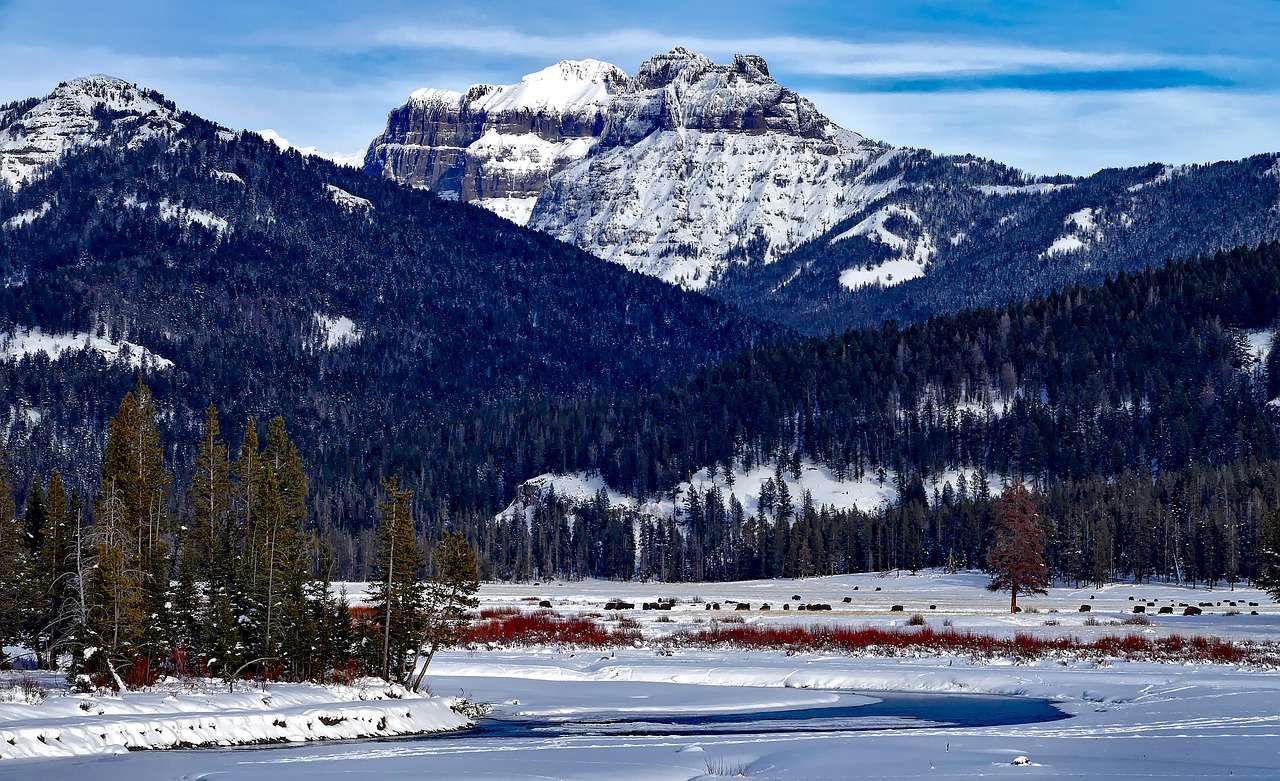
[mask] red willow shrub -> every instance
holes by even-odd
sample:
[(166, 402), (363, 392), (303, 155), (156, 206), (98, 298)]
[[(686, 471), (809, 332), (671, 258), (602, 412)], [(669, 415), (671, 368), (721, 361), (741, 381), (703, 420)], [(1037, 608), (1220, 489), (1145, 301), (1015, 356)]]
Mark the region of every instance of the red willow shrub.
[(716, 624), (710, 628), (671, 637), (669, 642), (686, 647), (835, 652), (875, 655), (897, 655), (908, 653), (968, 654), (981, 658), (1004, 656), (1026, 661), (1048, 657), (1074, 655), (1095, 658), (1119, 658), (1137, 661), (1193, 662), (1280, 665), (1280, 648), (1249, 643), (1238, 644), (1217, 638), (1171, 636), (1151, 638), (1136, 634), (1107, 635), (1088, 642), (1070, 637), (1045, 638), (1023, 633), (1006, 638), (953, 629), (852, 627), (824, 626), (773, 626)]
[(642, 637), (636, 626), (615, 622), (615, 627), (608, 627), (589, 617), (561, 615), (551, 611), (524, 612), (499, 609), (482, 612), (480, 620), (473, 623), (463, 640), (464, 644), (480, 644), (514, 646), (551, 645), (567, 645), (591, 647), (630, 645)]

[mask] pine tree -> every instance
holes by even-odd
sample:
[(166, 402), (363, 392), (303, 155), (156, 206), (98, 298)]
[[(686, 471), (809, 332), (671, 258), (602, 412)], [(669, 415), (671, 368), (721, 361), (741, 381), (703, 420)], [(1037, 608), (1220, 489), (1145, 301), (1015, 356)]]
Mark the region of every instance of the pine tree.
[(55, 469), (50, 478), (45, 507), (46, 522), (34, 577), (36, 589), (34, 604), (37, 613), (36, 628), (38, 637), (42, 638), (48, 669), (57, 668), (57, 653), (71, 629), (72, 617), (69, 613), (69, 599), (74, 586), (75, 523), (60, 473)]
[(313, 650), (317, 644), (316, 630), (308, 604), (308, 586), (312, 582), (309, 539), (305, 531), (307, 482), (302, 462), (295, 445), (288, 436), (282, 416), (270, 422), (264, 461), (271, 471), (280, 509), (277, 526), (273, 533), (272, 558), (274, 589), (274, 615), (280, 640), (279, 654), (282, 662), (295, 677), (307, 675), (312, 663)]
[(1019, 593), (1044, 594), (1049, 584), (1048, 568), (1045, 559), (1046, 536), (1044, 521), (1030, 492), (1020, 480), (1014, 480), (1004, 491), (995, 506), (995, 518), (991, 529), (992, 541), (988, 553), (988, 569), (993, 577), (988, 589), (993, 591), (1008, 590), (1011, 594), (1011, 612), (1017, 612), (1017, 598)]
[(405, 680), (409, 663), (423, 634), (422, 620), (425, 596), (419, 578), (423, 556), (415, 541), (415, 527), (408, 507), (412, 492), (399, 487), (398, 475), (381, 480), (387, 498), (378, 505), (380, 521), (377, 558), (374, 570), (375, 579), (371, 585), (369, 601), (382, 622), (380, 628), (381, 674), (385, 680)]
[(232, 513), (232, 494), (231, 471), (227, 446), (221, 437), (218, 410), (211, 404), (206, 411), (206, 420), (197, 455), (189, 492), (192, 522), (191, 539), (197, 577), (204, 582), (206, 599), (211, 606), (219, 595), (233, 588), (235, 561), (242, 539), (237, 535)]
[(127, 394), (110, 422), (103, 462), (101, 484), (95, 504), (95, 568), (89, 590), (89, 639), (105, 653), (111, 669), (99, 671), (114, 674), (120, 662), (133, 658), (144, 677), (158, 673), (157, 665), (167, 643), (165, 625), (169, 610), (169, 545), (170, 527), (167, 490), (171, 480), (163, 464), (156, 409), (149, 390), (140, 380), (134, 390)]
[(427, 580), (423, 640), (425, 659), (413, 685), (414, 691), (419, 689), (427, 668), (438, 650), (456, 645), (463, 637), (470, 620), (468, 612), (479, 604), (475, 596), (480, 586), (475, 552), (461, 533), (446, 532), (433, 550), (431, 558), (431, 571)]
[(17, 519), (8, 454), (0, 448), (0, 665), (8, 661), (3, 648), (19, 645), (28, 620), (28, 602), (29, 562), (23, 536), (23, 531)]
[(1256, 575), (1253, 580), (1254, 585), (1268, 592), (1275, 600), (1280, 601), (1280, 508), (1269, 512), (1263, 517), (1258, 530), (1258, 546), (1255, 555)]
[(36, 558), (43, 544), (47, 521), (42, 484), (38, 474), (33, 477), (32, 484), (28, 492), (25, 510), (23, 518), (23, 535), (29, 558)]

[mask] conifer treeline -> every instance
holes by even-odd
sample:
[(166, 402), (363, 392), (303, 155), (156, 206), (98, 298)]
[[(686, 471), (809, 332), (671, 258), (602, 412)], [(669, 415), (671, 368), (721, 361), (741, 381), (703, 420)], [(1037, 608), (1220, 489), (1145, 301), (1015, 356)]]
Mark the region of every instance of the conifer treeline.
[[(875, 513), (816, 506), (807, 492), (791, 501), (783, 481), (767, 482), (759, 507), (746, 508), (722, 486), (692, 491), (681, 499), (679, 519), (653, 517), (631, 507), (610, 507), (604, 492), (586, 504), (549, 492), (541, 495), (528, 514), (470, 519), (463, 524), (480, 556), (485, 577), (519, 580), (586, 577), (690, 581), (796, 577), (931, 567), (960, 569), (984, 567), (995, 503), (988, 474), (981, 472), (929, 487), (918, 474), (898, 481), (896, 503)], [(1256, 579), (1266, 571), (1266, 521), (1280, 504), (1280, 461), (1247, 459), (1221, 467), (1197, 465), (1158, 474), (1131, 472), (1109, 478), (1097, 476), (1042, 486), (1035, 499), (1048, 523), (1047, 564), (1058, 582), (1078, 585), (1116, 580), (1165, 580), (1195, 585), (1232, 584)]]
[[(159, 413), (149, 389), (139, 380), (110, 421), (99, 487), (86, 514), (77, 493), (67, 491), (55, 470), (45, 491), (38, 477), (27, 493), (25, 513), (17, 519), (7, 456), (0, 451), (0, 643), (31, 648), (35, 664), (55, 670), (69, 662), (72, 675), (97, 685), (133, 686), (152, 683), (158, 675), (195, 673), (230, 678), (247, 673), (301, 681), (379, 671), (392, 680), (405, 680), (423, 644), (432, 649), (456, 637), (431, 631), (434, 626), (456, 620), (456, 605), (475, 591), (474, 583), (451, 581), (450, 598), (431, 601), (433, 578), (423, 583), (424, 560), (409, 512), (410, 491), (399, 488), (396, 477), (384, 482), (387, 500), (379, 507), (384, 529), (373, 571), (386, 574), (387, 588), (372, 590), (369, 606), (353, 610), (331, 586), (332, 559), (327, 545), (311, 523), (306, 472), (281, 417), (270, 420), (263, 444), (251, 418), (234, 461), (221, 434), (217, 408), (210, 405), (189, 485), (176, 491), (157, 427)], [(459, 537), (442, 554), (455, 573), (469, 561), (474, 582), (474, 556)]]
[[(983, 475), (1022, 476), (1044, 493), (1045, 512), (1057, 524), (1049, 555), (1059, 576), (1082, 581), (1119, 577), (1171, 577), (1196, 582), (1243, 579), (1252, 573), (1258, 516), (1280, 502), (1273, 474), (1280, 450), (1274, 399), (1280, 392), (1280, 350), (1258, 364), (1250, 353), (1245, 331), (1273, 327), (1280, 308), (1280, 246), (1275, 243), (1120, 276), (1100, 287), (1077, 287), (1019, 304), (942, 316), (903, 329), (894, 324), (796, 344), (758, 347), (657, 393), (505, 406), (438, 430), (420, 477), (427, 497), (447, 494), (450, 510), (500, 577), (627, 576), (627, 572), (694, 579), (981, 563), (989, 504), (974, 484), (931, 493), (923, 487), (945, 472), (975, 467)], [(661, 497), (699, 467), (742, 472), (763, 464), (796, 473), (804, 460), (827, 465), (838, 479), (890, 479), (898, 483), (896, 505), (870, 514), (803, 507), (803, 497), (792, 496), (795, 528), (754, 507), (736, 509), (723, 497), (682, 497), (688, 525), (646, 519), (603, 521), (602, 501), (578, 508), (546, 498), (527, 535), (518, 523), (491, 516), (522, 478), (550, 471), (599, 474), (613, 487), (640, 497)], [(641, 531), (634, 539), (616, 531), (632, 524)], [(635, 542), (635, 570), (622, 563)]]

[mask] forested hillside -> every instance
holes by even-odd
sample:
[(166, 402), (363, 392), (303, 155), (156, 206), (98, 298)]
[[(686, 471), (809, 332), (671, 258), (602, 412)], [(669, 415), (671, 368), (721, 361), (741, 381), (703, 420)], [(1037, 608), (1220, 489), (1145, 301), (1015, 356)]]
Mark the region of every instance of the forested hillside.
[[(639, 390), (680, 377), (763, 338), (763, 327), (717, 302), (619, 268), (485, 212), (277, 148), (251, 134), (234, 134), (186, 113), (173, 134), (105, 143), (71, 156), (15, 192), (0, 188), (0, 275), (9, 282), (0, 293), (0, 388), (20, 493), (34, 474), (57, 467), (84, 492), (95, 488), (107, 419), (141, 371), (164, 412), (161, 427), (173, 464), (188, 464), (208, 404), (217, 404), (237, 442), (249, 417), (285, 417), (312, 472), (316, 524), (357, 529), (368, 524), (380, 474), (421, 472), (428, 441), (466, 412), (507, 400)], [(109, 128), (110, 109), (95, 109)]]
[[(679, 497), (680, 522), (640, 519), (639, 570), (679, 577), (734, 577), (980, 563), (989, 508), (988, 478), (1022, 476), (1040, 487), (1058, 533), (1054, 555), (1059, 574), (1073, 578), (1158, 575), (1199, 579), (1247, 575), (1260, 517), (1280, 503), (1277, 436), (1275, 352), (1264, 365), (1251, 356), (1248, 334), (1262, 344), (1280, 306), (1280, 246), (1270, 244), (1119, 277), (1097, 288), (1078, 287), (1008, 307), (969, 310), (904, 328), (891, 324), (838, 337), (756, 348), (659, 393), (509, 408), (475, 420), (463, 435), (440, 441), (437, 484), (459, 484), (446, 467), (491, 459), (521, 474), (557, 471), (599, 472), (610, 485), (637, 497), (661, 495), (701, 466), (741, 474), (762, 463), (798, 475), (802, 461), (823, 464), (841, 481), (896, 481), (898, 502), (882, 512), (822, 511), (799, 495), (741, 508), (725, 498), (732, 484), (723, 476), (711, 494)], [(604, 497), (582, 511), (552, 497), (540, 502), (527, 545), (523, 518), (486, 521), (493, 507), (478, 496), (470, 526), (495, 526), (476, 538), (501, 575), (556, 572), (624, 576), (626, 565), (610, 566), (630, 536), (605, 524)], [(587, 545), (540, 518), (597, 518)], [(968, 468), (970, 476), (932, 494), (923, 481)]]

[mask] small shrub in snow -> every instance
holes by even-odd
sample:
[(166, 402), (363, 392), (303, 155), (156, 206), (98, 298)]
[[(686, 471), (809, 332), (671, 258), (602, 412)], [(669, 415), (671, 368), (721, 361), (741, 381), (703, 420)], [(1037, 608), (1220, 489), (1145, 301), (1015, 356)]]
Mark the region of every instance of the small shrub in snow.
[(716, 777), (747, 777), (749, 768), (746, 762), (739, 760), (729, 760), (721, 758), (707, 758), (705, 761), (706, 775)]
[(908, 625), (913, 626), (926, 626), (927, 624), (925, 617), (919, 613), (914, 613), (908, 620)]
[(452, 711), (469, 719), (475, 720), (487, 716), (491, 710), (491, 705), (487, 703), (475, 701), (464, 696), (457, 699), (450, 707)]
[(5, 674), (0, 680), (0, 702), (9, 702), (36, 705), (48, 698), (49, 692), (35, 677), (25, 672)]
[(1115, 658), (1163, 662), (1199, 662), (1280, 666), (1280, 648), (1276, 644), (1236, 643), (1214, 638), (1172, 636), (1151, 638), (1138, 634), (1106, 635), (1087, 642), (1073, 637), (1040, 637), (1026, 633), (1019, 633), (1010, 638), (950, 629), (936, 630), (928, 626), (913, 628), (879, 627), (732, 625), (720, 621), (710, 627), (673, 636), (670, 643), (691, 647), (781, 650), (788, 653), (831, 652), (883, 656), (893, 656), (926, 653), (961, 654), (983, 659), (1002, 657), (1024, 662), (1051, 657), (1085, 657), (1100, 660)]

